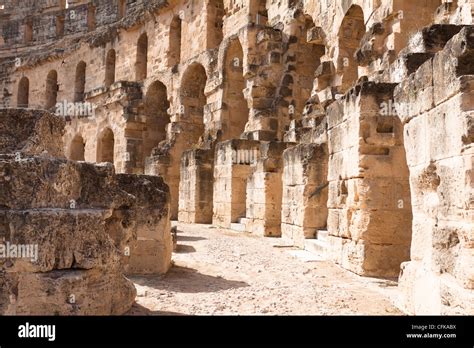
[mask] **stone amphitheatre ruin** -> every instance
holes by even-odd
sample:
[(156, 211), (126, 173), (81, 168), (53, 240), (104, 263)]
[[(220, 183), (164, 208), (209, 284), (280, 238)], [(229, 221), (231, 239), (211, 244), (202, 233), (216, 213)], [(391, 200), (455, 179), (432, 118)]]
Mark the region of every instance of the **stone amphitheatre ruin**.
[(121, 314), (130, 309), (137, 293), (125, 274), (164, 274), (171, 267), (172, 247), (170, 220), (204, 224), (271, 237), (280, 237), (297, 247), (312, 250), (359, 276), (399, 277), (400, 305), (409, 314), (474, 314), (474, 0), (0, 0), (0, 237), (4, 243), (39, 245), (39, 260), (0, 259), (0, 314)]

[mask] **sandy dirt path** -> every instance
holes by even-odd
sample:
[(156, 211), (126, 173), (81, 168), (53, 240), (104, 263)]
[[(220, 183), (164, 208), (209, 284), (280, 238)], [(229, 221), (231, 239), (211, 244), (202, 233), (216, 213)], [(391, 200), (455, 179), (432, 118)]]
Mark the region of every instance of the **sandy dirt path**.
[(289, 248), (275, 247), (279, 240), (268, 238), (264, 238), (215, 228), (205, 225), (178, 224), (178, 250), (173, 256), (174, 266), (167, 275), (160, 277), (153, 276), (131, 277), (138, 290), (137, 302), (128, 314), (133, 315), (288, 315), (397, 315), (402, 314), (392, 303), (389, 298), (396, 292), (396, 282), (382, 280), (361, 278), (327, 261), (305, 261), (290, 254)]

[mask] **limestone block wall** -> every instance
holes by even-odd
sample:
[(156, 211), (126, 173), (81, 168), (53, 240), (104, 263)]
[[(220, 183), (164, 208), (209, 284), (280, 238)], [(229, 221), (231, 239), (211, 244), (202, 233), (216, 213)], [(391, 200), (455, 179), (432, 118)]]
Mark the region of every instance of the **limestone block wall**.
[(262, 13), (265, 9), (265, 4), (266, 0), (224, 0), (225, 13), (224, 24), (224, 36), (227, 37), (237, 33), (240, 28), (244, 27), (251, 23), (256, 23), (256, 19), (257, 13)]
[(400, 282), (403, 304), (411, 314), (474, 314), (473, 247), (474, 215), (473, 198), (474, 191), (473, 176), (474, 155), (473, 148), (473, 71), (474, 45), (472, 27), (467, 27), (449, 41), (445, 48), (424, 64), (397, 87), (395, 100), (402, 105), (400, 116), (404, 123), (405, 146), (410, 174), (410, 182), (413, 211), (413, 234), (410, 261), (403, 264)]
[(381, 105), (392, 98), (395, 85), (367, 82), (357, 86), (350, 90), (340, 102), (333, 103), (328, 109), (329, 172), (328, 227), (330, 248), (329, 253), (331, 259), (349, 270), (362, 275), (385, 276), (397, 276), (402, 262), (408, 260), (411, 240), (411, 222), (412, 218), (409, 185), (401, 123), (396, 116), (382, 113)]
[(304, 240), (316, 238), (318, 230), (326, 228), (327, 222), (327, 201), (328, 189), (327, 185), (328, 155), (327, 144), (300, 144), (286, 150), (283, 154), (283, 168), (282, 185), (283, 191), (281, 217), (281, 227), (282, 237), (292, 242), (295, 246), (304, 247)]
[(232, 223), (236, 223), (241, 218), (245, 218), (246, 212), (246, 196), (247, 180), (251, 173), (251, 164), (259, 158), (259, 141), (242, 140), (231, 140), (217, 144), (214, 168), (213, 210), (213, 224), (217, 226), (229, 228)]

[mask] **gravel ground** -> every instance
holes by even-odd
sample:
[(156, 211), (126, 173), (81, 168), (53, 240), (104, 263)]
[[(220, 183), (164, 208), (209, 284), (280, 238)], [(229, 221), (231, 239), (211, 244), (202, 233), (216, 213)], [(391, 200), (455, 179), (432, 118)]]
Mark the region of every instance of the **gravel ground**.
[(131, 315), (398, 315), (403, 314), (391, 303), (396, 293), (396, 283), (392, 281), (359, 277), (327, 261), (306, 261), (290, 254), (290, 248), (275, 247), (276, 244), (281, 243), (279, 239), (265, 238), (219, 229), (206, 225), (190, 225), (178, 223), (178, 251), (173, 255), (174, 267), (163, 277), (149, 276), (131, 277), (138, 290), (137, 302), (129, 313)]

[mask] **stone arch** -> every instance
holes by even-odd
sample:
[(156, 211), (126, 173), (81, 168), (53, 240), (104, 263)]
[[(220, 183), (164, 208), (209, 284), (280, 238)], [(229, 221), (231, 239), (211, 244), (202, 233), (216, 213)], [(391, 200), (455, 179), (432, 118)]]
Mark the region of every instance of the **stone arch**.
[(73, 139), (70, 145), (69, 154), (69, 159), (75, 161), (85, 161), (85, 142), (82, 136), (78, 134)]
[(29, 103), (29, 79), (25, 76), (20, 79), (18, 86), (17, 103), (17, 107), (26, 108), (28, 107)]
[(144, 158), (148, 157), (156, 146), (162, 141), (166, 139), (167, 132), (166, 131), (166, 127), (170, 122), (170, 118), (168, 111), (170, 104), (168, 100), (167, 87), (160, 81), (155, 81), (149, 87), (145, 96), (144, 103), (144, 113), (146, 117), (146, 127), (147, 131), (144, 135), (144, 142), (143, 146)]
[(139, 81), (146, 79), (147, 75), (147, 71), (148, 49), (148, 37), (146, 33), (143, 33), (139, 38), (137, 42), (136, 65), (135, 64), (136, 74), (136, 80)]
[(87, 12), (87, 21), (88, 31), (92, 31), (95, 29), (96, 25), (96, 7), (93, 3), (89, 3), (88, 5)]
[(116, 56), (116, 53), (114, 49), (110, 49), (107, 53), (105, 65), (106, 65), (105, 74), (105, 85), (107, 88), (111, 86), (115, 81)]
[(58, 86), (58, 75), (56, 70), (52, 70), (48, 73), (46, 81), (46, 102), (45, 107), (46, 109), (50, 109), (54, 107), (55, 106), (57, 102)]
[(192, 123), (201, 127), (195, 128), (196, 131), (201, 131), (201, 134), (197, 135), (196, 141), (202, 133), (204, 125), (204, 108), (207, 102), (207, 99), (205, 93), (205, 89), (207, 82), (207, 76), (205, 68), (199, 63), (193, 63), (187, 68), (182, 77), (180, 92), (180, 99), (181, 103), (180, 107), (181, 121), (187, 123)]
[(339, 90), (342, 94), (349, 89), (359, 79), (358, 64), (354, 56), (366, 31), (363, 9), (357, 5), (352, 5), (345, 14), (338, 32), (338, 54), (336, 67), (339, 78), (338, 84)]
[(64, 36), (65, 26), (65, 16), (63, 15), (58, 15), (56, 18), (56, 37), (59, 38), (63, 37)]
[(226, 140), (240, 137), (243, 132), (248, 121), (249, 111), (248, 105), (243, 92), (246, 87), (246, 82), (243, 73), (243, 49), (239, 39), (235, 38), (230, 43), (225, 54), (224, 77), (224, 93), (223, 100), (225, 104), (222, 113), (222, 118), (224, 125), (222, 140)]
[(101, 163), (105, 162), (114, 163), (114, 150), (115, 146), (114, 133), (110, 128), (106, 128), (101, 134), (99, 138), (97, 149), (97, 163)]
[(170, 26), (169, 44), (168, 59), (168, 65), (173, 66), (179, 64), (181, 60), (181, 51), (182, 29), (182, 21), (178, 14), (172, 18)]
[(32, 40), (33, 42), (33, 19), (29, 18), (27, 18), (25, 23), (24, 26), (24, 42), (26, 43), (30, 43)]
[(118, 4), (117, 13), (118, 19), (125, 17), (127, 9), (127, 1), (125, 0), (118, 0)]
[(310, 99), (312, 90), (314, 85), (315, 75), (316, 71), (321, 63), (321, 58), (325, 53), (325, 46), (318, 43), (308, 42), (308, 35), (316, 26), (313, 19), (310, 15), (305, 15), (300, 17), (300, 30), (299, 45), (297, 45), (297, 62), (295, 68), (296, 78), (293, 82), (293, 101), (290, 102), (290, 119), (299, 119), (303, 113), (306, 103)]
[(85, 93), (86, 71), (86, 64), (84, 61), (80, 61), (76, 66), (75, 81), (74, 102), (83, 102), (85, 97)]

